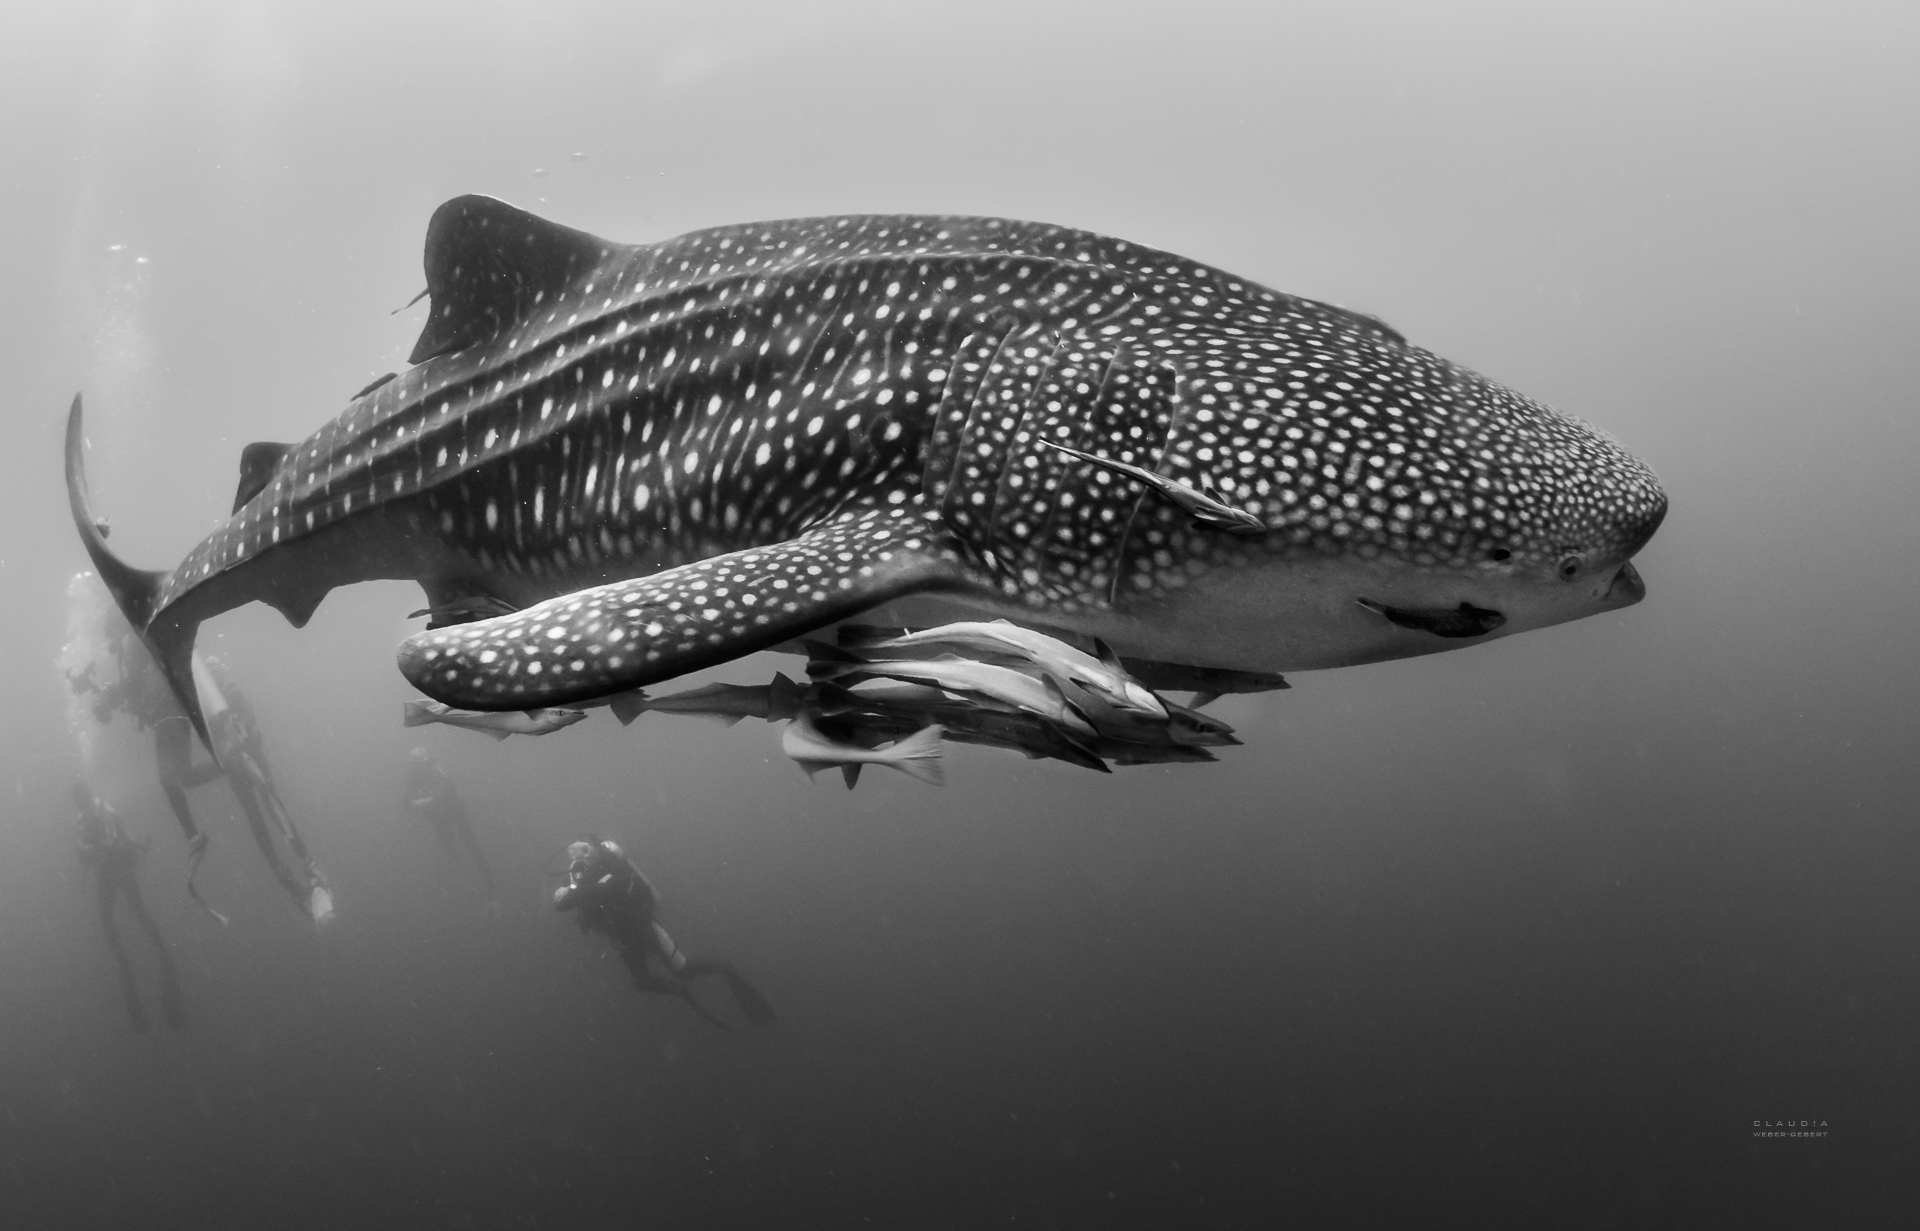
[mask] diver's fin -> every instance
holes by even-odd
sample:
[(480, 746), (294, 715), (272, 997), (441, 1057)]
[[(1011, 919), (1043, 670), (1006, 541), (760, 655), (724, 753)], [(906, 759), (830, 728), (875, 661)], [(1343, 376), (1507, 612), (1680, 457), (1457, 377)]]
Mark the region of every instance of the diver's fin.
[(856, 762), (854, 763), (842, 763), (839, 768), (848, 790), (852, 790), (857, 784), (863, 765)]
[(199, 736), (218, 763), (191, 675), (191, 660), (197, 624), (170, 623), (156, 627), (153, 622), (168, 573), (133, 568), (120, 560), (107, 543), (91, 507), (84, 462), (85, 444), (82, 399), (77, 393), (70, 409), (65, 442), (65, 474), (71, 512), (83, 544), (114, 601), (163, 672)]
[(416, 634), (403, 643), (397, 656), (402, 673), (423, 692), (456, 707), (493, 710), (559, 705), (647, 685), (761, 650), (905, 593), (953, 583), (959, 575), (953, 556), (931, 539), (923, 518), (891, 509), (824, 524), (786, 542), (722, 555), (646, 576), (570, 593), (505, 616)]
[(273, 442), (254, 442), (243, 449), (240, 460), (238, 485), (232, 509), (236, 513), (267, 486), (293, 448), (292, 444)]
[(538, 305), (561, 294), (608, 258), (613, 248), (597, 237), (550, 222), (491, 197), (467, 194), (440, 205), (429, 222), (425, 244), (424, 262), (432, 313), (407, 361), (414, 364), (482, 342), (529, 316)]
[(770, 1002), (730, 966), (723, 966), (721, 971), (739, 1008), (754, 1026), (772, 1025), (777, 1018)]
[(682, 982), (675, 993), (699, 1016), (715, 1027), (731, 1032), (731, 1026), (705, 1008), (694, 996), (691, 990)]

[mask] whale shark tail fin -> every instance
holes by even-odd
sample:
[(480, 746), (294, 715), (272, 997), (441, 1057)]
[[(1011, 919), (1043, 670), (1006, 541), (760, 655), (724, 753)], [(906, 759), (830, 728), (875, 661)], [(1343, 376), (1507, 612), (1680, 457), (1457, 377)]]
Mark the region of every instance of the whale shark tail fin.
[(106, 542), (105, 524), (93, 513), (85, 470), (82, 398), (77, 393), (70, 409), (65, 442), (65, 474), (70, 506), (77, 530), (93, 564), (116, 605), (153, 656), (203, 742), (212, 753), (212, 744), (193, 678), (191, 664), (197, 624), (153, 623), (167, 573), (138, 569), (123, 562)]

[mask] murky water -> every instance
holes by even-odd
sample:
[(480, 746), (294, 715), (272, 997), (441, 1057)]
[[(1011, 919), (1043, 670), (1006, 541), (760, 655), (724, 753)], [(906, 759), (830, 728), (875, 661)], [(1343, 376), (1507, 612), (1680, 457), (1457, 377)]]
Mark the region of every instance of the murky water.
[[(1913, 617), (1920, 590), (1915, 347), (1916, 16), (1902, 5), (1165, 5), (251, 6), (71, 5), (18, 15), (4, 55), (4, 398), (5, 770), (0, 783), (0, 1223), (9, 1226), (1107, 1226), (1421, 1225), (1448, 1216), (1549, 1226), (1714, 1225), (1739, 1212), (1804, 1225), (1891, 1226), (1919, 1138), (1913, 1038), (1920, 926)], [(985, 749), (950, 749), (944, 789), (888, 774), (806, 780), (767, 724), (600, 718), (540, 740), (398, 725), (407, 687), (392, 663), (419, 588), (390, 581), (335, 592), (303, 631), (257, 604), (220, 617), (201, 636), (252, 698), (287, 808), (328, 875), (339, 917), (318, 933), (275, 884), (224, 786), (194, 792), (212, 842), (196, 885), (232, 922), (219, 926), (185, 894), (186, 850), (128, 721), (75, 739), (61, 663), (79, 550), (58, 473), (64, 407), (86, 391), (95, 498), (128, 560), (166, 568), (227, 513), (244, 444), (304, 437), (405, 356), (420, 328), (420, 239), (435, 204), (485, 191), (577, 228), (636, 242), (729, 222), (855, 211), (980, 213), (1060, 222), (1163, 247), (1275, 287), (1378, 314), (1417, 343), (1600, 425), (1659, 472), (1673, 511), (1637, 562), (1650, 594), (1639, 606), (1454, 654), (1295, 676), (1292, 690), (1213, 705), (1247, 742), (1212, 765), (1134, 766), (1107, 776)], [(549, 907), (565, 842), (589, 830), (617, 840), (646, 868), (682, 947), (735, 960), (780, 1009), (777, 1027), (721, 1033), (671, 999), (636, 996), (616, 961)], [(76, 848), (70, 785), (84, 769), (149, 848), (140, 883), (181, 974), (189, 1027), (133, 1033)], [(425, 744), (464, 793), (501, 899), (402, 807), (408, 748)], [(758, 683), (795, 660), (765, 656), (689, 679)], [(1755, 1138), (1790, 1120), (1826, 1136)]]

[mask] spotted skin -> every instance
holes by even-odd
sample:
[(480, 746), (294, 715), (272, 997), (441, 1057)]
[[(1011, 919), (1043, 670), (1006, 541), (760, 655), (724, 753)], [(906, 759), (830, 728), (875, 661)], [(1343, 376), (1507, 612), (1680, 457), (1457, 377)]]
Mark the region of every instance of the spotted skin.
[[(874, 605), (915, 596), (1108, 641), (1138, 658), (1249, 671), (1303, 669), (1441, 649), (1355, 605), (1360, 593), (1407, 608), (1474, 603), (1519, 613), (1500, 635), (1632, 602), (1625, 563), (1662, 518), (1666, 498), (1646, 467), (1595, 431), (1411, 345), (1371, 318), (1279, 293), (1169, 253), (1065, 228), (984, 218), (857, 215), (716, 228), (651, 245), (614, 245), (479, 196), (444, 204), (429, 225), (426, 266), (433, 311), (406, 374), (371, 387), (308, 440), (293, 445), (230, 519), (165, 576), (103, 565), (137, 628), (175, 656), (203, 619), (248, 601), (267, 601), (301, 624), (331, 587), (376, 577), (417, 579), (436, 608), (483, 598), (521, 611), (420, 633), (401, 647), (401, 670), (427, 694), (459, 708), (532, 708), (634, 687), (744, 654)], [(1133, 480), (1047, 444), (1139, 467), (1243, 509), (1266, 533), (1228, 534)], [(77, 523), (86, 507), (75, 406), (68, 460)], [(81, 525), (96, 561), (112, 554)]]

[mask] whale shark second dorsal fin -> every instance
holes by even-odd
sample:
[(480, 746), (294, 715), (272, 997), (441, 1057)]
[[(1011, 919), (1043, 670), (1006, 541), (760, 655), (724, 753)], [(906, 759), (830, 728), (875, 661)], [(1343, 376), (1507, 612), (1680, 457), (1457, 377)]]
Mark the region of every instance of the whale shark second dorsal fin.
[(440, 205), (428, 225), (424, 261), (432, 312), (408, 361), (416, 364), (481, 342), (531, 315), (538, 308), (565, 292), (579, 277), (600, 264), (614, 247), (592, 235), (553, 223), (491, 197), (468, 194)]
[(256, 442), (245, 446), (240, 457), (239, 480), (232, 511), (237, 512), (267, 486), (292, 448), (291, 444), (272, 442)]

